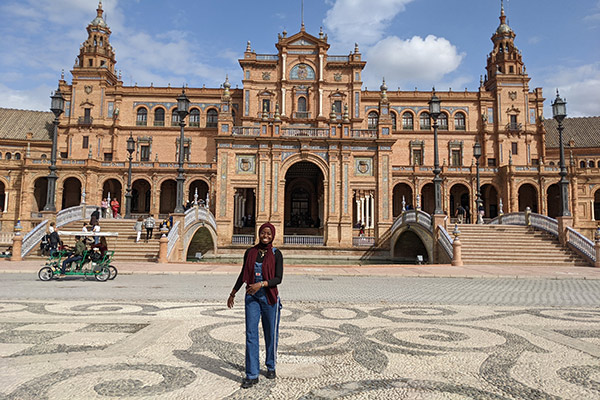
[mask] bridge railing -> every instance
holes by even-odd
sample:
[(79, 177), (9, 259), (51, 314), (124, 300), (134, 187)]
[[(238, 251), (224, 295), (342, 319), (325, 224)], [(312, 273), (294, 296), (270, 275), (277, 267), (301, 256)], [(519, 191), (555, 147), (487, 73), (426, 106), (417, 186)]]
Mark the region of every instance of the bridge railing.
[(41, 240), (46, 233), (47, 226), (48, 224), (48, 220), (44, 220), (40, 223), (24, 236), (22, 244), (21, 253), (22, 258), (26, 256)]
[(407, 211), (404, 211), (401, 216), (397, 217), (392, 226), (391, 231), (394, 232), (401, 225), (407, 223), (416, 223), (422, 226), (431, 232), (433, 232), (432, 220), (430, 215), (420, 210), (411, 210)]
[(570, 227), (567, 227), (567, 241), (568, 245), (576, 250), (580, 254), (589, 262), (593, 265), (596, 260), (596, 256), (595, 252), (594, 243), (589, 239)]
[(450, 236), (448, 232), (446, 230), (442, 225), (438, 225), (439, 235), (438, 241), (450, 259), (451, 261), (453, 257), (453, 240)]
[(547, 232), (558, 238), (559, 234), (558, 229), (558, 221), (555, 219), (541, 214), (526, 212), (519, 212), (515, 213), (510, 213), (499, 216), (490, 221), (490, 224), (520, 225), (525, 226), (530, 226)]
[(177, 221), (173, 226), (169, 232), (168, 237), (167, 235), (168, 240), (167, 249), (167, 258), (168, 260), (176, 244), (179, 239), (179, 229), (180, 221)]
[(201, 206), (195, 206), (185, 211), (184, 224), (184, 231), (191, 225), (198, 221), (202, 221), (206, 224), (210, 226), (216, 232), (217, 230), (216, 221), (213, 215), (207, 207)]

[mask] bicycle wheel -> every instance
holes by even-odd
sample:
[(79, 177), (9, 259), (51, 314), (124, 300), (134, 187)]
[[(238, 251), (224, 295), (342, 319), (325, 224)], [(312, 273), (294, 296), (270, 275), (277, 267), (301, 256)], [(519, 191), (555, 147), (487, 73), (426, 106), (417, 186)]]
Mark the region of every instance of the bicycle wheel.
[(39, 270), (38, 275), (39, 279), (42, 281), (48, 281), (52, 279), (53, 275), (52, 269), (49, 267), (43, 267)]
[(109, 267), (102, 267), (99, 273), (95, 274), (96, 281), (97, 280), (103, 282), (108, 280), (110, 276), (110, 272), (108, 268)]
[(111, 280), (115, 279), (118, 274), (118, 272), (117, 268), (111, 265), (109, 265), (108, 268), (110, 272), (110, 275), (109, 280)]

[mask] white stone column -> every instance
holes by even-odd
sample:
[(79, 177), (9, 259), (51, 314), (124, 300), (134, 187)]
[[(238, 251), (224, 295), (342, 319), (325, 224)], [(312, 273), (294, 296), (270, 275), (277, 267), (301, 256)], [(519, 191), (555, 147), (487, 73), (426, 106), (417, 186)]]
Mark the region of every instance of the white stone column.
[(238, 218), (239, 220), (239, 208), (238, 210), (239, 204), (239, 193), (236, 191), (234, 194), (234, 227), (239, 227)]
[(365, 225), (366, 228), (365, 211), (365, 200), (364, 196), (361, 195), (360, 199), (361, 213), (361, 224)]
[(284, 116), (286, 115), (286, 90), (285, 88), (281, 88), (282, 100), (281, 99), (282, 104), (281, 111), (281, 115)]
[(287, 56), (288, 55), (284, 54), (282, 56), (282, 79), (286, 80), (286, 62)]
[(319, 81), (323, 81), (323, 72), (324, 56), (325, 55), (321, 54), (319, 56)]
[(247, 200), (244, 193), (241, 199), (241, 219), (240, 217), (241, 222), (240, 225), (243, 226), (243, 222), (245, 214), (245, 207)]
[(356, 211), (356, 215), (357, 223), (360, 221), (362, 223), (360, 211), (360, 200), (356, 191), (355, 194)]
[[(594, 200), (592, 200), (590, 201), (591, 205), (591, 220), (594, 221), (596, 220), (595, 215)], [(6, 208), (5, 209), (6, 211)]]
[[(8, 209), (8, 205), (9, 193), (5, 191), (5, 196), (3, 208), (3, 212), (6, 212)], [(592, 202), (592, 211), (593, 209), (593, 200)]]
[(373, 229), (375, 226), (375, 224), (373, 220), (375, 216), (375, 195), (374, 197), (372, 192), (371, 194), (370, 192), (369, 197), (371, 200), (371, 211), (369, 217), (369, 228)]
[(323, 114), (323, 89), (319, 89), (319, 116), (320, 118)]

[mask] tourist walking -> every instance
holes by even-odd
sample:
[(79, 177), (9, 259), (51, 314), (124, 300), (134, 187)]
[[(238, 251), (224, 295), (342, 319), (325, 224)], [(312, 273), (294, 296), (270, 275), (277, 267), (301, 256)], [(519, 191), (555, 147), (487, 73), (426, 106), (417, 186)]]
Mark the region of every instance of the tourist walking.
[(140, 240), (142, 232), (143, 226), (143, 217), (141, 216), (139, 216), (134, 226), (134, 230), (136, 231), (136, 242), (137, 244)]
[(466, 211), (464, 207), (460, 204), (457, 204), (457, 209), (456, 207), (455, 215), (457, 218), (457, 222), (458, 224), (462, 224), (464, 220), (464, 218)]
[(144, 225), (146, 229), (146, 242), (148, 242), (148, 240), (152, 238), (153, 231), (155, 224), (155, 220), (153, 217), (153, 215), (149, 215), (144, 222)]
[(265, 374), (267, 379), (274, 379), (276, 375), (276, 358), (278, 342), (281, 304), (278, 294), (277, 286), (281, 283), (283, 275), (283, 257), (280, 251), (272, 245), (275, 234), (275, 227), (269, 223), (264, 223), (259, 230), (259, 243), (245, 251), (242, 269), (226, 303), (229, 308), (233, 307), (236, 294), (244, 282), (246, 284), (245, 301), (245, 324), (246, 336), (245, 375), (241, 387), (245, 389), (257, 384), (260, 372), (258, 320), (262, 321), (266, 352), (266, 364), (267, 370)]

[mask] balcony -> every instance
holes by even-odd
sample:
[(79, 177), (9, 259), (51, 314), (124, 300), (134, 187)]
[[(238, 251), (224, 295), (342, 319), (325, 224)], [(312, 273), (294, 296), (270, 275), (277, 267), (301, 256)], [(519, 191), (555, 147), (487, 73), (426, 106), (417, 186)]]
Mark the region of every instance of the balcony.
[(259, 136), (261, 128), (259, 127), (245, 127), (239, 126), (237, 127), (233, 127), (232, 131), (232, 135), (237, 136)]
[(88, 116), (89, 117), (78, 117), (78, 125), (89, 126), (93, 124), (93, 118)]
[(282, 131), (281, 136), (296, 137), (328, 137), (329, 131), (328, 129), (316, 128), (282, 128), (281, 131)]
[(510, 132), (518, 132), (522, 131), (522, 124), (520, 123), (515, 123), (511, 122), (506, 125), (506, 130)]
[(309, 119), (311, 116), (311, 114), (312, 113), (303, 111), (293, 112), (293, 118), (296, 119)]
[(351, 137), (356, 138), (377, 138), (377, 129), (352, 129), (351, 132)]

